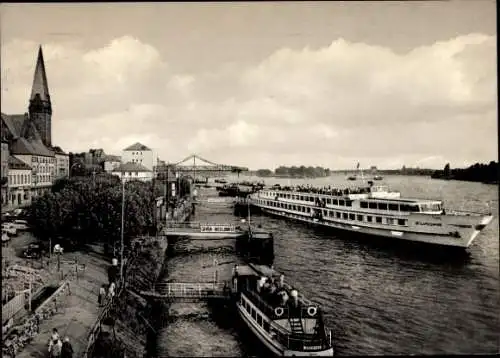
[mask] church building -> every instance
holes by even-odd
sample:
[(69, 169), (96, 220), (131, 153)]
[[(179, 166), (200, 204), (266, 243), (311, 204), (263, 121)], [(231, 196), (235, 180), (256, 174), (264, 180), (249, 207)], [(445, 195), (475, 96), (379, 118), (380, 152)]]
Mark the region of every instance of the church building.
[(1, 113), (1, 137), (2, 143), (6, 143), (9, 149), (4, 152), (9, 154), (8, 168), (2, 171), (2, 206), (9, 209), (29, 205), (32, 199), (49, 191), (54, 181), (59, 178), (69, 175), (69, 156), (63, 150), (52, 143), (52, 108), (42, 50), (40, 45), (36, 64), (31, 94), (28, 107), (28, 113), (10, 115)]

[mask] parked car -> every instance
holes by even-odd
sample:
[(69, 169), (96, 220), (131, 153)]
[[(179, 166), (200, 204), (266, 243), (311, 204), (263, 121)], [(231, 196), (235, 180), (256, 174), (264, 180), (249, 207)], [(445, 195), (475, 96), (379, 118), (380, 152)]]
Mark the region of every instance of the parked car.
[(28, 245), (28, 247), (23, 250), (23, 254), (21, 255), (25, 258), (39, 259), (42, 255), (43, 250), (41, 245), (37, 243), (33, 243)]
[(27, 221), (23, 220), (14, 220), (14, 222), (10, 224), (10, 225), (18, 230), (28, 230), (29, 228)]
[(10, 238), (8, 234), (6, 234), (8, 233), (2, 230), (2, 243), (7, 242), (11, 239)]
[(4, 231), (8, 234), (14, 236), (18, 235), (17, 234), (17, 230), (13, 225), (12, 223), (2, 223), (2, 231)]

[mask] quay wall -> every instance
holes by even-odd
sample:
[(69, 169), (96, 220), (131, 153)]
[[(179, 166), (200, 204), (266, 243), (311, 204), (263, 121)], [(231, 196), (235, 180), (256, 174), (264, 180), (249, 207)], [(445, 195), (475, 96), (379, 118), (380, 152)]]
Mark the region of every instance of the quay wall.
[(138, 294), (141, 290), (151, 290), (154, 286), (161, 273), (164, 259), (168, 244), (165, 237), (151, 237), (144, 240), (136, 246), (137, 252), (127, 268), (125, 287), (119, 296), (115, 299), (107, 317), (100, 322), (102, 328), (91, 355), (95, 358), (114, 357), (138, 357), (153, 356), (150, 351), (154, 351), (154, 327), (156, 323), (158, 310), (155, 302), (148, 301)]

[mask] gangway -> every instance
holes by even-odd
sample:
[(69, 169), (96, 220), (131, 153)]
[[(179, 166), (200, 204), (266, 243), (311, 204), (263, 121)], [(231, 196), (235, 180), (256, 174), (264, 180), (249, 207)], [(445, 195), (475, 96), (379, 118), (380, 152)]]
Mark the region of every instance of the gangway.
[(229, 286), (225, 283), (180, 283), (176, 282), (174, 283), (161, 283), (156, 285), (156, 292), (148, 291), (141, 291), (139, 295), (159, 299), (163, 299), (171, 302), (175, 301), (194, 302), (215, 299), (229, 299), (231, 296), (231, 291)]

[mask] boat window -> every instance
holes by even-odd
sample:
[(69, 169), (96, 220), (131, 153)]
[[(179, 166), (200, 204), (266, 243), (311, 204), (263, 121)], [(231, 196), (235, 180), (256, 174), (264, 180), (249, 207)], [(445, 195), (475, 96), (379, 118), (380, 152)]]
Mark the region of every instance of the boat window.
[(311, 202), (315, 202), (314, 201), (315, 198), (311, 196), (310, 198), (309, 196), (309, 201)]
[(304, 201), (304, 196), (301, 195), (300, 198), (301, 201)]
[(328, 211), (327, 210), (323, 210), (323, 216), (327, 216), (328, 215)]
[(351, 220), (355, 220), (355, 214), (349, 214), (349, 219)]
[(361, 201), (360, 203), (360, 207), (363, 208), (368, 208), (368, 203), (364, 201)]
[(372, 209), (377, 209), (377, 203), (375, 202), (370, 202), (369, 204), (369, 208)]
[(332, 204), (334, 205), (338, 205), (338, 199), (332, 199)]
[(336, 212), (336, 216), (337, 218), (341, 218), (341, 213), (340, 212)]
[(389, 204), (389, 210), (396, 211), (400, 210), (399, 209), (399, 208), (398, 204)]
[(297, 206), (296, 205), (292, 205), (294, 206), (292, 207), (295, 212), (297, 210)]
[(395, 223), (395, 219), (391, 218), (386, 218), (387, 224), (392, 225), (396, 224)]
[(332, 217), (334, 216), (334, 212), (333, 211), (329, 211), (329, 216)]
[(387, 210), (388, 206), (387, 207), (387, 203), (378, 203), (378, 209), (383, 210)]
[(441, 211), (441, 205), (437, 203), (433, 203), (435, 204), (432, 204), (432, 211)]
[(407, 220), (405, 219), (398, 219), (398, 225), (406, 225)]
[(348, 214), (347, 213), (343, 213), (343, 219), (348, 219)]
[(265, 321), (263, 323), (263, 327), (265, 331), (269, 332), (270, 327), (269, 322)]
[(289, 194), (287, 194), (287, 198), (290, 199), (291, 197), (291, 195)]
[(367, 216), (367, 222), (372, 222), (372, 216)]
[(352, 201), (350, 200), (346, 200), (345, 203), (345, 205), (351, 207), (352, 205)]
[(307, 213), (310, 213), (311, 212), (311, 208), (309, 207), (307, 207), (306, 210)]
[(363, 221), (363, 215), (357, 215), (357, 220), (359, 221)]
[(257, 314), (255, 309), (253, 308), (252, 307), (251, 314), (254, 320), (256, 320)]
[(419, 211), (419, 206), (417, 205), (409, 205), (409, 211), (412, 212), (419, 212), (420, 210)]
[(332, 203), (332, 199), (328, 198), (327, 197), (326, 202), (327, 204), (331, 204)]
[(378, 223), (382, 223), (382, 217), (376, 217), (376, 222)]
[(261, 327), (263, 324), (263, 320), (262, 315), (258, 314), (257, 315), (257, 322)]
[(344, 206), (344, 200), (339, 200), (339, 205)]

